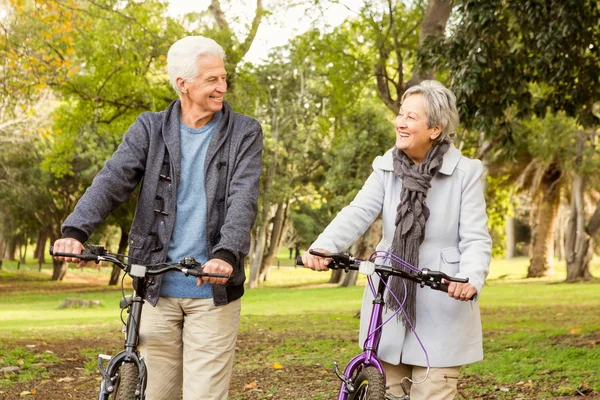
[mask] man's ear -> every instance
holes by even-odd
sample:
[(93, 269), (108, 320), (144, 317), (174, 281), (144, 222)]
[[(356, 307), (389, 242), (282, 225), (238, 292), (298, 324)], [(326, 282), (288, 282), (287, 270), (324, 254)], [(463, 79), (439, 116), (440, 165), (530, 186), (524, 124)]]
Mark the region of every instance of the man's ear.
[(178, 88), (179, 88), (182, 93), (187, 93), (187, 90), (185, 86), (185, 81), (181, 78), (179, 76), (176, 80), (176, 84)]

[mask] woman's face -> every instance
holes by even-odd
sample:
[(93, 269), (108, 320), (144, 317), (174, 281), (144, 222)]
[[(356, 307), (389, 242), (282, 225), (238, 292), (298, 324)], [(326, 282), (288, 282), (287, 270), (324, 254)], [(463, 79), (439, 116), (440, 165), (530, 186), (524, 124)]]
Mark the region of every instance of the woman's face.
[(437, 126), (428, 129), (428, 117), (425, 108), (424, 100), (422, 94), (414, 94), (408, 96), (401, 105), (399, 113), (395, 120), (396, 140), (395, 146), (399, 149), (404, 151), (406, 155), (412, 159), (415, 164), (420, 164), (424, 159), (428, 151), (431, 149), (434, 139), (438, 137), (441, 132), (441, 127)]

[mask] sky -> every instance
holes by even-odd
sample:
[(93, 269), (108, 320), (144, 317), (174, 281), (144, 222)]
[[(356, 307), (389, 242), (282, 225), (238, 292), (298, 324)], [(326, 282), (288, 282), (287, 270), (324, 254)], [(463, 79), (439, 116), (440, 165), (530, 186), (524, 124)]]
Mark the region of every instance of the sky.
[[(304, 10), (294, 9), (285, 13), (279, 12), (271, 16), (269, 20), (263, 20), (260, 26), (256, 37), (244, 60), (253, 63), (260, 63), (261, 59), (265, 58), (271, 48), (286, 44), (291, 38), (309, 29), (311, 20), (304, 16)], [(346, 18), (359, 9), (362, 0), (342, 0), (346, 6), (336, 5), (331, 6), (325, 13), (322, 24), (333, 27), (338, 25)], [(168, 10), (169, 14), (175, 17), (191, 12), (207, 10), (211, 0), (168, 0), (169, 6)], [(225, 9), (225, 2), (222, 2), (223, 10), (226, 14), (229, 22), (231, 13), (241, 18), (246, 17), (249, 24), (254, 15), (256, 0), (234, 1), (236, 5), (235, 9), (229, 10)], [(268, 0), (264, 2), (266, 9), (268, 6)]]

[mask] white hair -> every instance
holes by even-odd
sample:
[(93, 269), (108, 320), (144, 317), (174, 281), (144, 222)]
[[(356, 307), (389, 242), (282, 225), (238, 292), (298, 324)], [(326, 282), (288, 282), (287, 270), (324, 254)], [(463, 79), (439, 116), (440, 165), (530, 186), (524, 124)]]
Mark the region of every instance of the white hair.
[(201, 36), (189, 36), (179, 40), (172, 45), (167, 54), (167, 69), (170, 81), (174, 89), (180, 98), (182, 95), (181, 91), (177, 85), (178, 78), (191, 82), (199, 75), (198, 64), (199, 57), (207, 56), (219, 56), (224, 62), (225, 58), (225, 53), (222, 47), (212, 39)]
[(438, 81), (432, 80), (424, 80), (419, 84), (411, 87), (405, 91), (402, 97), (402, 103), (409, 96), (415, 94), (421, 94), (425, 102), (425, 108), (428, 118), (428, 129), (437, 126), (443, 127), (441, 133), (433, 143), (438, 143), (445, 139), (452, 142), (456, 135), (456, 128), (459, 123), (459, 116), (456, 105), (456, 98), (453, 92)]

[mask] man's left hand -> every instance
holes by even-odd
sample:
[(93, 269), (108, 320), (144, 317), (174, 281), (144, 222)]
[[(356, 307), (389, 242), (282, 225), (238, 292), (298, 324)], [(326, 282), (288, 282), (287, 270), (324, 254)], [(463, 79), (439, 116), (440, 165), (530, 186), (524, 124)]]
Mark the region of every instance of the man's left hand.
[[(203, 273), (212, 273), (225, 274), (230, 277), (233, 271), (233, 267), (228, 263), (224, 260), (215, 258), (208, 261), (204, 264), (203, 269)], [(198, 278), (198, 286), (201, 286), (204, 282), (208, 282), (212, 284), (225, 284), (229, 278), (220, 278), (204, 276)]]

